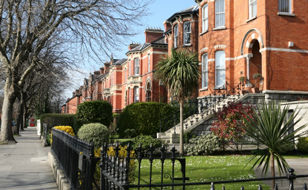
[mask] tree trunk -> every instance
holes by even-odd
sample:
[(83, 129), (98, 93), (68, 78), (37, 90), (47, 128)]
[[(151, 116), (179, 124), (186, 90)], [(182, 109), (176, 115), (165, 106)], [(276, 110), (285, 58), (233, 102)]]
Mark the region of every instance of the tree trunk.
[(1, 131), (1, 142), (6, 143), (16, 143), (16, 142), (13, 136), (12, 127), (12, 122), (13, 108), (13, 104), (15, 100), (15, 96), (13, 87), (10, 85), (8, 81), (6, 81), (4, 91), (4, 97), (2, 109)]
[(22, 126), (23, 124), (23, 120), (22, 122), (23, 118), (23, 109), (24, 105), (22, 96), (21, 95), (20, 101), (18, 103), (17, 119), (16, 123), (17, 129), (17, 133), (19, 136), (19, 129), (23, 130), (23, 126)]
[[(271, 153), (271, 159), (270, 157), (271, 161), (271, 169), (272, 177), (275, 178), (275, 164), (274, 155), (271, 151), (270, 155)], [(274, 190), (275, 186), (275, 179), (273, 179), (272, 182), (272, 189)]]
[(184, 141), (183, 136), (184, 131), (183, 124), (183, 101), (181, 100), (179, 101), (180, 107), (180, 154), (183, 155), (184, 153), (184, 144), (183, 139)]
[(28, 113), (27, 110), (27, 106), (24, 105), (23, 110), (23, 121), (22, 130), (25, 128), (27, 128), (27, 117)]

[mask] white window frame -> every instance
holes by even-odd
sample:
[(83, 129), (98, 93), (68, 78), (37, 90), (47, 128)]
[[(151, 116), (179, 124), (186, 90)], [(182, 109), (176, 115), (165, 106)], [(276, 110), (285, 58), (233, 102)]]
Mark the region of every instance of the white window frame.
[[(290, 13), (291, 15), (292, 11), (292, 0), (278, 0), (278, 7), (279, 13)], [(286, 3), (284, 4), (288, 6), (288, 11), (286, 11), (282, 10), (282, 5), (283, 7), (282, 3)], [(287, 1), (289, 2), (286, 2)]]
[(134, 87), (134, 103), (137, 102), (139, 102), (140, 98), (139, 100), (139, 87)]
[(257, 17), (257, 0), (249, 0), (249, 19), (252, 19)]
[[(226, 76), (226, 68), (225, 51), (220, 50), (215, 52), (215, 88), (218, 89), (225, 88)], [(219, 80), (219, 73), (222, 73), (224, 77), (222, 81)], [(222, 53), (221, 57), (222, 56), (223, 56), (220, 60), (218, 56)], [(222, 63), (218, 62), (221, 61)]]
[(173, 43), (175, 49), (176, 48), (178, 47), (178, 24), (176, 24), (173, 29), (174, 35), (174, 45)]
[(208, 31), (208, 4), (205, 4), (202, 8), (202, 33), (204, 33)]
[(208, 54), (203, 54), (202, 57), (201, 68), (202, 66), (202, 89), (204, 89), (208, 88)]
[(150, 65), (151, 67), (151, 54), (149, 52), (147, 58), (148, 58), (147, 62), (148, 60), (148, 72), (152, 71), (151, 70)]
[(140, 62), (139, 58), (134, 58), (134, 75), (140, 75)]
[[(183, 41), (184, 43), (182, 44), (187, 45), (191, 45), (191, 22), (189, 21), (185, 21), (183, 24)], [(189, 24), (187, 25), (189, 25), (189, 31), (185, 31), (185, 25)], [(189, 43), (186, 42), (187, 40), (188, 35), (190, 37), (189, 39)]]
[[(225, 0), (215, 0), (215, 28), (220, 28), (225, 27)], [(222, 8), (218, 6), (223, 6), (223, 8)], [(219, 10), (219, 9), (223, 9), (224, 10)], [(220, 15), (222, 17), (220, 18)], [(219, 20), (221, 19), (222, 19), (223, 20)]]

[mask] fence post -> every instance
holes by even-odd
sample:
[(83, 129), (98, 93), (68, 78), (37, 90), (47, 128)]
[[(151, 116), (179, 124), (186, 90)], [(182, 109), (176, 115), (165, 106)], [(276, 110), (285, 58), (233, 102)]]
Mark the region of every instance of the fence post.
[(294, 179), (296, 179), (296, 175), (294, 173), (294, 169), (293, 168), (289, 168), (288, 170), (289, 174), (288, 172), (289, 186), (289, 190), (294, 190)]

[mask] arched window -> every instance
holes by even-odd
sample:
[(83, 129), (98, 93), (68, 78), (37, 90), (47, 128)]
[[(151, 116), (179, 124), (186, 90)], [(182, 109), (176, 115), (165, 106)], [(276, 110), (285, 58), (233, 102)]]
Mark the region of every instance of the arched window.
[(146, 88), (146, 102), (150, 102), (151, 100), (151, 86), (150, 82), (148, 82)]

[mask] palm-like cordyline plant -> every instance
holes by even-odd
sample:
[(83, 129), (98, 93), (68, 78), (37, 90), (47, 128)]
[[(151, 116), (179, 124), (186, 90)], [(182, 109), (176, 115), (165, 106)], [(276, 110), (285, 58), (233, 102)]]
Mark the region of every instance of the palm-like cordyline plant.
[[(261, 156), (254, 160), (253, 168), (263, 166), (262, 173), (266, 173), (270, 166), (272, 177), (275, 177), (275, 161), (280, 174), (282, 172), (287, 172), (289, 166), (282, 154), (282, 153), (287, 146), (294, 142), (294, 140), (304, 133), (300, 131), (307, 126), (306, 124), (302, 125), (299, 123), (303, 117), (299, 117), (299, 110), (297, 110), (290, 115), (287, 114), (289, 109), (287, 106), (282, 108), (280, 105), (273, 102), (260, 106), (255, 109), (253, 114), (251, 118), (245, 120), (247, 135), (257, 142), (259, 144), (264, 145), (267, 147)], [(275, 181), (273, 179), (273, 189), (275, 185)], [(300, 125), (295, 128), (296, 125)]]
[(180, 109), (180, 124), (181, 128), (180, 133), (180, 152), (182, 155), (184, 151), (183, 138), (183, 104), (186, 99), (190, 97), (194, 91), (198, 88), (199, 72), (198, 59), (196, 55), (184, 50), (172, 50), (172, 55), (162, 60), (157, 64), (155, 76), (168, 88), (170, 95), (179, 101)]

